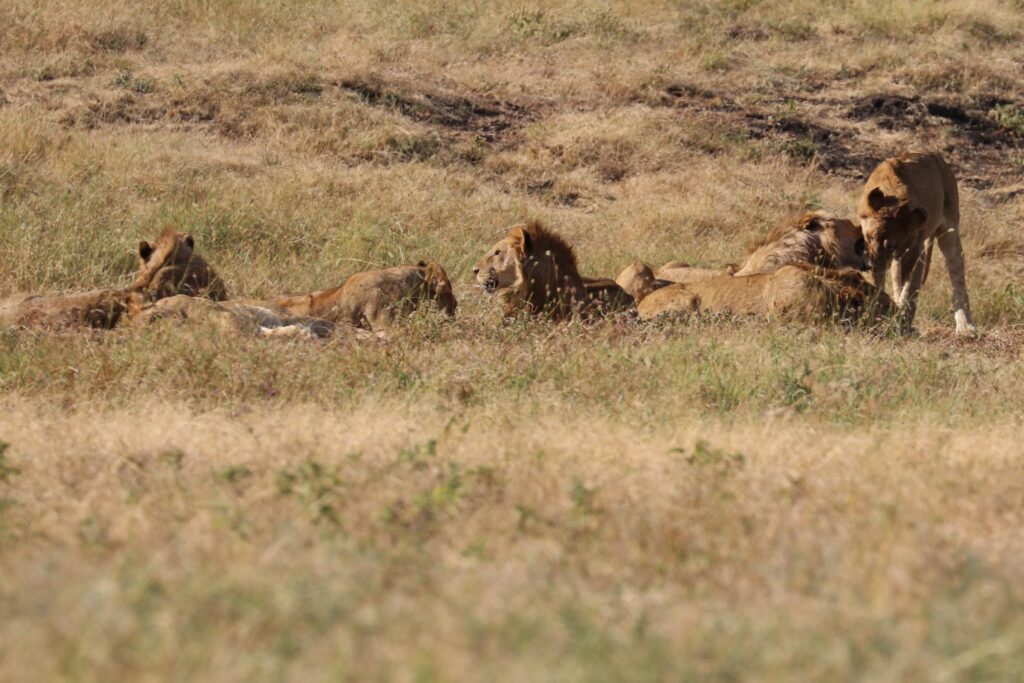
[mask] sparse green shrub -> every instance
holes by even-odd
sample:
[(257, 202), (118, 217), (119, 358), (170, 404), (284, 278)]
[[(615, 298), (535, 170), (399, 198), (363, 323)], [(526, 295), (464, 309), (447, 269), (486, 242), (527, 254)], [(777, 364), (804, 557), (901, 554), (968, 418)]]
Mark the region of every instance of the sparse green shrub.
[(989, 115), (998, 125), (1006, 130), (1018, 135), (1024, 137), (1024, 107), (1020, 107), (1013, 104), (1004, 104), (996, 107), (991, 110)]

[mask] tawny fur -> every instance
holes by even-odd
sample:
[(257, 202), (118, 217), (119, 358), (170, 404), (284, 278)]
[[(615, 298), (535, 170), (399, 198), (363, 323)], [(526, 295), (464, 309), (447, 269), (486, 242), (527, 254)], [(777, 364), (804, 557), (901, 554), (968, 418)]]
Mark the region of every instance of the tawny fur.
[(139, 243), (139, 269), (132, 288), (143, 293), (147, 302), (179, 294), (204, 297), (217, 301), (227, 300), (228, 293), (222, 280), (204, 258), (195, 252), (192, 235), (179, 233), (168, 227), (153, 244), (144, 241)]
[(186, 321), (192, 324), (210, 324), (222, 332), (244, 336), (289, 336), (323, 338), (330, 336), (336, 327), (331, 322), (306, 316), (282, 314), (255, 304), (236, 301), (217, 302), (206, 298), (183, 295), (177, 295), (162, 299), (145, 307), (136, 318), (137, 322), (148, 323), (166, 319)]
[(52, 329), (82, 327), (111, 329), (125, 318), (136, 316), (146, 303), (181, 293), (202, 294), (221, 299), (227, 296), (222, 282), (210, 266), (194, 250), (194, 241), (190, 235), (182, 235), (169, 228), (151, 246), (147, 241), (139, 244), (139, 268), (131, 285), (121, 288), (109, 288), (77, 293), (50, 295), (18, 294), (0, 301), (0, 322), (23, 327)]
[(927, 279), (933, 248), (937, 243), (944, 257), (951, 282), (955, 325), (957, 334), (975, 334), (966, 285), (964, 258), (960, 232), (960, 218), (957, 182), (951, 169), (940, 155), (932, 153), (906, 153), (884, 161), (871, 173), (858, 204), (858, 215), (876, 285), (884, 289), (884, 271), (889, 268), (894, 300), (900, 310), (901, 330), (907, 333), (911, 330), (916, 311), (918, 291)]
[(637, 261), (623, 269), (616, 278), (615, 282), (638, 303), (649, 294), (672, 283), (668, 280), (656, 278), (655, 274), (649, 265), (642, 262)]
[(586, 311), (590, 301), (583, 280), (578, 271), (576, 257), (572, 249), (562, 237), (536, 222), (516, 226), (484, 256), (479, 260), (474, 268), (477, 283), (503, 300), (506, 316), (513, 316), (522, 310), (531, 315), (545, 315), (555, 320), (561, 320)]
[(397, 315), (407, 315), (427, 301), (435, 301), (448, 316), (454, 315), (457, 305), (449, 278), (443, 268), (435, 262), (415, 264), (355, 273), (339, 287), (303, 295), (280, 297), (269, 303), (271, 307), (291, 314), (309, 316), (371, 330), (384, 330), (392, 325)]
[(795, 219), (788, 219), (774, 228), (765, 236), (750, 246), (750, 253), (742, 265), (734, 274), (740, 276), (771, 272), (785, 265), (806, 264), (830, 268), (854, 268), (861, 271), (865, 266), (864, 245), (859, 227), (849, 220), (833, 217), (820, 213), (807, 213)]
[(694, 282), (712, 277), (731, 274), (734, 268), (716, 269), (697, 267), (681, 261), (669, 261), (655, 272), (656, 279), (671, 283), (683, 283)]
[(133, 290), (129, 288), (116, 289), (103, 289), (77, 293), (50, 295), (18, 294), (0, 301), (0, 322), (21, 327), (55, 329), (85, 327), (109, 329), (117, 325), (130, 306)]
[(890, 312), (891, 304), (886, 296), (864, 280), (856, 270), (825, 270), (802, 264), (785, 266), (773, 272), (740, 277), (725, 275), (689, 283), (679, 283), (654, 291), (642, 300), (638, 306), (639, 317), (649, 320), (667, 313), (691, 312), (714, 313), (791, 320), (841, 319), (846, 320), (860, 319), (879, 320)]

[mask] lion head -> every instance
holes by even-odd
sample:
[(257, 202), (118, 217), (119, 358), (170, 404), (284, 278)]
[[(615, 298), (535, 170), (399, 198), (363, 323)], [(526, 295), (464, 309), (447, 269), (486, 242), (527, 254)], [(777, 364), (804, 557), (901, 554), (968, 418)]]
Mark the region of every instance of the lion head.
[(771, 272), (785, 265), (796, 264), (806, 264), (828, 268), (854, 268), (861, 271), (866, 267), (865, 252), (865, 243), (859, 227), (849, 220), (830, 216), (822, 213), (807, 213), (794, 220), (783, 222), (762, 239), (751, 245), (750, 254), (744, 264), (735, 274), (739, 276)]
[(921, 229), (927, 222), (927, 212), (922, 207), (912, 207), (907, 199), (885, 194), (880, 188), (876, 187), (862, 195), (858, 208), (858, 214), (867, 260), (871, 264), (884, 266), (913, 247)]
[(560, 320), (586, 306), (589, 300), (579, 273), (574, 252), (563, 238), (536, 222), (513, 226), (506, 237), (495, 245), (473, 268), (476, 282), (490, 292), (499, 292), (506, 305), (506, 314), (513, 315), (516, 308), (523, 307), (531, 314), (544, 314)]
[(477, 283), (489, 292), (514, 286), (522, 280), (522, 264), (525, 258), (525, 245), (527, 238), (522, 226), (515, 226), (508, 235), (497, 243), (474, 265), (473, 272)]
[(457, 303), (451, 282), (444, 268), (436, 262), (430, 262), (420, 261), (416, 266), (421, 270), (426, 288), (428, 297), (435, 300), (440, 308), (449, 316), (454, 316), (457, 307)]
[(637, 261), (620, 272), (615, 281), (621, 288), (638, 302), (652, 292), (669, 284), (669, 281), (656, 278), (652, 268), (643, 262)]
[(153, 244), (142, 240), (139, 245), (139, 269), (133, 288), (142, 294), (145, 300), (153, 301), (179, 294), (204, 297), (217, 301), (226, 300), (228, 296), (223, 282), (205, 260), (194, 251), (194, 238), (189, 234), (180, 234), (168, 227)]

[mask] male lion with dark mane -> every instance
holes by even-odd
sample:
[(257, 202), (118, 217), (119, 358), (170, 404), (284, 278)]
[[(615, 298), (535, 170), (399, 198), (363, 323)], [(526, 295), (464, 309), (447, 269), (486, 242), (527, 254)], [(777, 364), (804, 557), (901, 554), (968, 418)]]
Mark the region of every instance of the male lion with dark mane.
[(511, 227), (506, 236), (475, 264), (473, 271), (477, 283), (489, 293), (495, 294), (505, 303), (505, 315), (511, 317), (524, 310), (531, 315), (544, 315), (553, 320), (563, 320), (574, 315), (608, 314), (634, 308), (634, 298), (622, 289), (616, 281), (602, 278), (585, 278), (579, 274), (575, 251), (560, 235), (535, 221)]
[(444, 268), (438, 263), (421, 261), (417, 264), (355, 273), (339, 287), (303, 295), (278, 297), (269, 303), (270, 307), (294, 315), (307, 316), (376, 331), (384, 330), (392, 325), (396, 316), (410, 314), (424, 302), (433, 301), (449, 316), (455, 315), (457, 304), (451, 283)]
[(773, 228), (768, 234), (751, 245), (749, 254), (741, 267), (732, 274), (738, 277), (775, 271), (785, 265), (806, 264), (832, 269), (852, 268), (858, 270), (866, 268), (865, 243), (859, 227), (849, 220), (834, 217), (821, 213), (807, 213), (794, 220), (790, 219)]
[(504, 302), (506, 315), (511, 317), (523, 309), (531, 315), (546, 315), (555, 320), (566, 319), (587, 305), (588, 299), (583, 280), (578, 271), (575, 253), (564, 239), (537, 222), (513, 226), (505, 237), (477, 262), (473, 269), (476, 281), (488, 292), (497, 294)]

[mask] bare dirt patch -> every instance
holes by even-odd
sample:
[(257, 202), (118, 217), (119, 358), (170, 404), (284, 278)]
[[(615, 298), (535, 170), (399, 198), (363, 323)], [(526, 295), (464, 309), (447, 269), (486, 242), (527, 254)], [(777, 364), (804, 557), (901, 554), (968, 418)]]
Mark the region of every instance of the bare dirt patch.
[(390, 109), (418, 122), (438, 126), (453, 132), (471, 134), (491, 143), (500, 141), (509, 133), (533, 118), (530, 110), (522, 105), (489, 97), (447, 89), (434, 85), (421, 85), (414, 88), (410, 83), (388, 82), (378, 78), (343, 79), (335, 84), (339, 87), (353, 93), (363, 102), (372, 106)]

